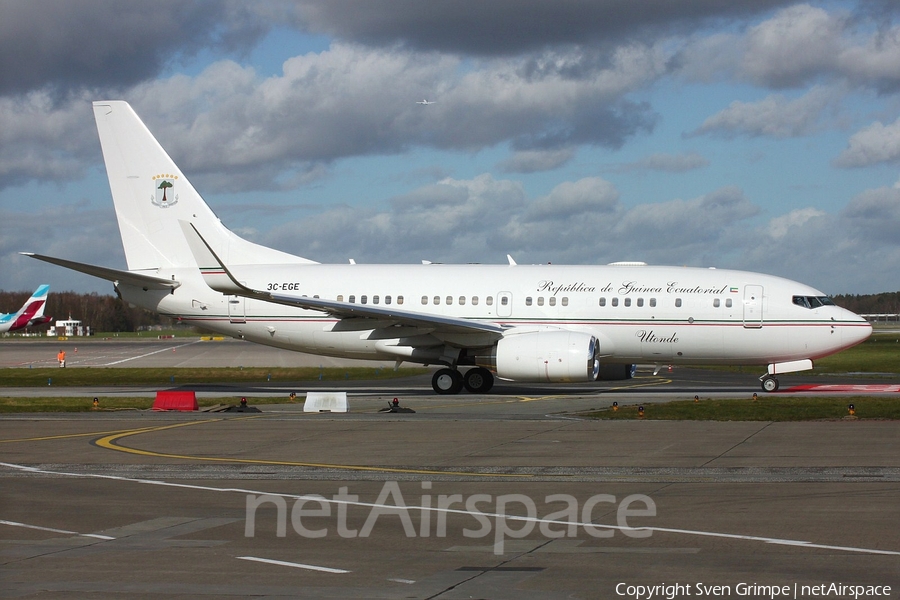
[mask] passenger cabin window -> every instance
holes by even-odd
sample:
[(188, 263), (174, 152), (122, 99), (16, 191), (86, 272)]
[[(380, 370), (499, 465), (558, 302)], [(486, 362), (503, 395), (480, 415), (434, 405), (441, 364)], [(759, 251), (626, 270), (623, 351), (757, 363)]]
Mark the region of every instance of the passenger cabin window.
[(717, 298), (713, 300), (713, 305), (715, 308), (719, 308), (720, 306), (720, 299)]
[(493, 298), (492, 296), (488, 296), (487, 298), (486, 296), (486, 304), (489, 306), (493, 305)]
[(404, 297), (401, 295), (400, 294), (397, 298), (397, 303), (398, 305), (402, 305), (404, 302)]
[(440, 305), (440, 297), (438, 296), (434, 296), (433, 303), (436, 305)]
[(428, 304), (428, 300), (427, 296), (422, 296), (421, 300), (421, 304), (423, 305), (427, 305)]
[(379, 304), (379, 297), (378, 295), (374, 295), (372, 299), (372, 303), (375, 304)]
[(465, 305), (466, 303), (466, 299), (464, 296), (460, 296), (458, 300), (458, 303), (461, 305)]
[(447, 296), (446, 299), (446, 303), (447, 305), (451, 305), (453, 304), (453, 300), (452, 296)]
[(644, 305), (644, 299), (642, 298), (638, 298), (636, 301), (637, 306), (639, 307), (643, 307)]
[(561, 302), (562, 304), (562, 306), (568, 306), (568, 297), (563, 297)]
[(338, 295), (336, 299), (339, 302), (343, 302), (343, 295)]
[(656, 307), (657, 305), (657, 301), (655, 298), (651, 298), (649, 301), (649, 306), (652, 307)]
[(619, 303), (619, 301), (618, 297), (613, 297), (611, 301), (611, 305), (614, 307), (617, 307)]
[(632, 302), (631, 299), (632, 298), (625, 298), (624, 301), (624, 306), (629, 307), (630, 307)]
[(682, 299), (678, 298), (675, 301), (675, 306), (680, 308), (682, 305)]
[(604, 297), (600, 297), (599, 300), (599, 306), (603, 307), (606, 306), (606, 298)]
[(501, 305), (503, 306), (507, 306), (509, 303), (509, 298), (506, 296), (505, 296), (501, 298)]
[(348, 299), (349, 303), (354, 303), (356, 302), (355, 297), (355, 295), (350, 295)]
[(366, 295), (362, 295), (360, 298), (361, 304), (367, 304), (367, 297)]
[(527, 306), (531, 306), (533, 301), (531, 297), (526, 297), (525, 301), (525, 305)]
[(390, 295), (386, 296), (385, 295), (384, 302), (387, 305), (391, 304), (392, 299)]
[(728, 298), (725, 302), (725, 306), (730, 309), (733, 305), (732, 299)]
[(556, 298), (554, 297), (550, 297), (549, 300), (549, 305), (551, 306), (555, 306), (556, 304)]
[(544, 304), (544, 298), (542, 297), (538, 297), (537, 300), (537, 305), (539, 306), (543, 306)]
[(472, 299), (472, 305), (478, 305), (479, 301), (479, 300), (478, 296), (473, 296)]

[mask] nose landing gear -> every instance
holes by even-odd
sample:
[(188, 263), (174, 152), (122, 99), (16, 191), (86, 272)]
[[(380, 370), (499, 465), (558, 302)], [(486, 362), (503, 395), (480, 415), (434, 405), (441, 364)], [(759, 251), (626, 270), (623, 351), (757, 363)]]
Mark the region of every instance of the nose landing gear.
[(779, 386), (778, 379), (771, 375), (764, 375), (760, 380), (762, 389), (767, 392), (774, 392), (778, 390)]

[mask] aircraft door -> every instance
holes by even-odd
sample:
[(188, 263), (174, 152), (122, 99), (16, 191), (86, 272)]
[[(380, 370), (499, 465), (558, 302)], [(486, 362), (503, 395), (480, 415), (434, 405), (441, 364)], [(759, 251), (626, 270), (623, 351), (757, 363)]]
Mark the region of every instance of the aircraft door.
[(498, 317), (510, 317), (512, 312), (512, 296), (511, 292), (500, 292), (497, 294), (496, 313)]
[(246, 323), (246, 299), (243, 297), (234, 295), (230, 295), (227, 299), (229, 319), (231, 323)]
[(744, 308), (743, 315), (743, 323), (745, 328), (761, 328), (763, 324), (763, 287), (758, 285), (745, 285), (743, 304)]

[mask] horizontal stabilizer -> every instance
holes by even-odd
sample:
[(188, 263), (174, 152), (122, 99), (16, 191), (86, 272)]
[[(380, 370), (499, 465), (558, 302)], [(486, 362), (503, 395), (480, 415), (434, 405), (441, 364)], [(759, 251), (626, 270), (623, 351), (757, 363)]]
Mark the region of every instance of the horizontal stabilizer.
[(26, 252), (20, 254), (90, 275), (113, 282), (117, 284), (121, 283), (141, 287), (147, 289), (174, 289), (182, 285), (178, 281), (127, 271), (98, 266)]

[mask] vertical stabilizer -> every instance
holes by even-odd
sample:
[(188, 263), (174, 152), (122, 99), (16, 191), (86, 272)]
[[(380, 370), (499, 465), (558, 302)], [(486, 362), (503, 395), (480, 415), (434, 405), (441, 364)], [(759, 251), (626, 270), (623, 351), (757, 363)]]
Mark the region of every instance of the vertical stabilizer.
[(45, 284), (40, 286), (17, 312), (0, 314), (0, 333), (15, 331), (26, 328), (31, 325), (38, 325), (46, 322), (51, 318), (43, 316), (49, 291), (49, 285)]
[(228, 230), (214, 214), (183, 173), (153, 136), (128, 103), (121, 101), (100, 101), (92, 104), (128, 267), (132, 271), (154, 271), (161, 268), (197, 266), (179, 225), (179, 219), (194, 224), (222, 260), (230, 264), (267, 264), (306, 263), (311, 261), (246, 241)]

